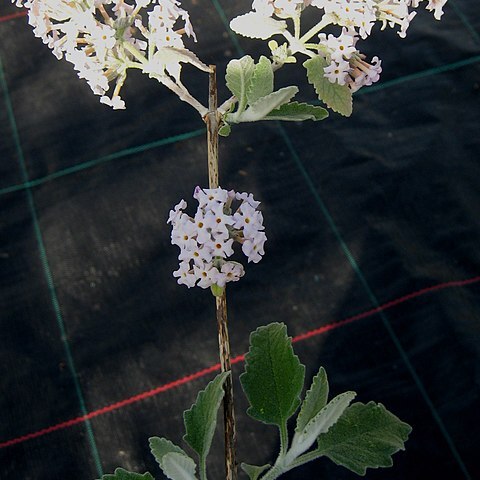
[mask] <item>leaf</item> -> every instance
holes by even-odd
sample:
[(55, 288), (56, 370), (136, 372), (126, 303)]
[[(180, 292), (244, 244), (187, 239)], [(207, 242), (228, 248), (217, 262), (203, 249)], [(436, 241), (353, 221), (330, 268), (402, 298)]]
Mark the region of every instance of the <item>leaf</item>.
[(273, 92), (274, 76), (271, 62), (265, 56), (261, 56), (258, 63), (255, 66), (249, 87), (246, 92), (248, 104), (251, 105), (256, 102), (260, 98), (266, 96)]
[(283, 105), (279, 108), (272, 111), (265, 117), (265, 120), (299, 121), (310, 120), (319, 121), (317, 120), (322, 120), (328, 117), (328, 111), (322, 107), (296, 102), (292, 102)]
[(220, 136), (227, 137), (230, 135), (231, 131), (231, 127), (228, 123), (224, 123), (220, 128), (218, 132)]
[(328, 380), (326, 372), (324, 368), (320, 367), (319, 371), (312, 381), (312, 385), (306, 394), (299, 413), (297, 417), (296, 427), (295, 431), (298, 432), (302, 431), (311, 419), (312, 420), (323, 408), (327, 403), (329, 388)]
[(330, 82), (324, 75), (324, 67), (328, 66), (328, 62), (321, 56), (317, 56), (304, 62), (304, 66), (307, 70), (307, 76), (308, 80), (314, 87), (319, 99), (334, 111), (344, 116), (350, 116), (353, 108), (352, 93), (348, 86)]
[(122, 468), (116, 468), (114, 474), (106, 474), (102, 476), (102, 480), (154, 480), (154, 477), (149, 473), (141, 474), (130, 472)]
[(195, 462), (191, 458), (184, 454), (176, 453), (169, 453), (164, 456), (162, 469), (165, 475), (172, 480), (197, 480), (195, 475), (196, 467)]
[(163, 460), (165, 456), (170, 453), (178, 453), (187, 456), (187, 454), (179, 447), (174, 444), (170, 441), (164, 438), (154, 437), (150, 437), (149, 442), (150, 448), (153, 455), (161, 468), (163, 469)]
[(341, 417), (345, 410), (357, 394), (354, 392), (346, 392), (335, 397), (324, 407), (300, 430), (295, 433), (292, 443), (291, 450), (288, 461), (292, 461), (311, 447), (319, 435), (328, 431)]
[(250, 404), (247, 412), (251, 417), (268, 424), (284, 425), (288, 418), (292, 416), (300, 404), (299, 396), (303, 387), (305, 368), (294, 353), (291, 343), (291, 338), (287, 337), (286, 326), (282, 323), (273, 323), (259, 328), (250, 335), (250, 348), (245, 359), (245, 371), (240, 377), (241, 384)]
[(327, 456), (334, 462), (347, 468), (360, 475), (365, 475), (367, 468), (389, 467), (393, 464), (391, 456), (399, 450), (404, 450), (404, 444), (408, 438), (412, 428), (390, 412), (381, 404), (370, 402), (368, 404), (356, 403), (349, 406), (336, 424), (327, 432), (318, 437), (318, 453)]
[(254, 60), (248, 55), (238, 59), (231, 60), (228, 64), (226, 70), (226, 84), (229, 89), (238, 100), (238, 112), (243, 112), (247, 103), (247, 88), (249, 87), (254, 68)]
[(223, 385), (230, 372), (223, 372), (215, 377), (207, 386), (205, 390), (199, 392), (195, 404), (188, 410), (184, 412), (184, 421), (186, 433), (183, 438), (196, 452), (204, 462), (210, 449), (217, 422), (217, 413), (224, 395)]
[(266, 464), (262, 466), (258, 466), (250, 465), (245, 463), (241, 463), (241, 467), (244, 472), (249, 476), (250, 480), (257, 480), (262, 473), (266, 470), (272, 466), (270, 464)]
[(249, 38), (259, 38), (265, 40), (276, 34), (280, 34), (287, 29), (287, 25), (285, 21), (281, 20), (276, 20), (270, 17), (254, 12), (249, 12), (249, 13), (236, 17), (230, 23), (230, 28), (236, 33)]
[(240, 114), (233, 114), (235, 119), (238, 123), (243, 122), (252, 122), (264, 119), (266, 115), (281, 105), (290, 101), (290, 99), (294, 97), (298, 91), (297, 86), (288, 86), (281, 89), (259, 99), (254, 103), (244, 112)]

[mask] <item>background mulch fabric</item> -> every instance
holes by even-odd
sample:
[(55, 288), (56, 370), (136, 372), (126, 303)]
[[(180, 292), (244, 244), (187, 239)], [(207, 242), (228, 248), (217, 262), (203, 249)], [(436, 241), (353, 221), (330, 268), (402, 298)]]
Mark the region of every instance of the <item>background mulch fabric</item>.
[[(441, 23), (422, 8), (403, 41), (390, 28), (365, 41), (361, 50), (383, 59), (382, 82), (355, 94), (354, 113), (348, 120), (333, 113), (325, 122), (296, 124), (263, 123), (235, 126), (231, 137), (220, 140), (221, 186), (254, 194), (262, 203), (268, 241), (263, 262), (246, 267), (246, 276), (227, 290), (233, 356), (247, 351), (249, 333), (260, 325), (282, 320), (293, 337), (326, 326), (323, 330), (298, 339), (294, 347), (307, 368), (308, 382), (322, 364), (329, 373), (332, 395), (353, 388), (359, 401), (379, 401), (414, 427), (405, 451), (394, 456), (394, 468), (367, 471), (368, 479), (479, 478), (480, 241), (480, 13), (477, 0), (449, 0)], [(183, 197), (193, 206), (193, 187), (207, 184), (205, 130), (199, 115), (156, 82), (133, 72), (124, 86), (125, 112), (102, 106), (67, 62), (56, 60), (13, 5), (3, 0), (0, 6), (0, 474), (1, 480), (91, 480), (119, 466), (163, 478), (149, 452), (147, 437), (159, 434), (181, 444), (183, 413), (215, 373), (190, 376), (218, 362), (214, 302), (208, 291), (178, 286), (171, 274), (178, 262), (166, 221), (169, 209)], [(249, 9), (249, 1), (190, 0), (182, 4), (190, 12), (199, 41), (195, 48), (202, 61), (218, 64), (221, 100), (228, 97), (222, 78), (227, 62), (246, 51), (256, 57), (267, 52), (265, 44), (237, 37), (226, 27), (230, 18)], [(239, 460), (261, 465), (273, 459), (278, 447), (277, 430), (250, 420), (238, 378), (243, 368), (240, 362), (234, 366)], [(290, 472), (284, 479), (353, 479), (357, 476), (325, 459)], [(300, 84), (300, 100), (315, 99), (300, 64), (279, 70), (276, 86)], [(218, 427), (209, 464), (211, 479), (223, 478), (222, 433)], [(207, 75), (192, 71), (187, 83), (193, 94), (206, 101)]]

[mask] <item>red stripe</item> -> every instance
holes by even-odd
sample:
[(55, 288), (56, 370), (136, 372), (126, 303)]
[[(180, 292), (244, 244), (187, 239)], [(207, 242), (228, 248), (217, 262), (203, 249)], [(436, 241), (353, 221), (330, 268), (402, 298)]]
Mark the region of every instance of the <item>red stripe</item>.
[(22, 10), (22, 11), (7, 15), (3, 16), (0, 16), (0, 23), (3, 22), (5, 22), (14, 19), (26, 16), (28, 13), (28, 11), (26, 10)]
[(378, 307), (369, 310), (347, 318), (337, 322), (332, 323), (299, 335), (293, 338), (291, 342), (297, 342), (322, 334), (339, 327), (375, 314), (393, 307), (405, 302), (426, 294), (441, 290), (448, 288), (465, 286), (476, 283), (480, 281), (480, 275), (466, 280), (454, 281), (447, 282), (425, 288), (411, 293), (383, 304)]
[[(63, 429), (68, 428), (92, 418), (120, 409), (126, 406), (146, 399), (188, 383), (221, 369), (219, 363), (163, 385), (93, 411), (84, 416), (77, 417), (34, 432), (5, 441), (0, 443), (0, 449), (24, 442)], [(333, 323), (328, 324), (318, 328), (296, 336), (291, 341), (295, 343), (317, 336), (370, 316), (408, 301), (426, 294), (449, 288), (465, 286), (480, 282), (480, 275), (469, 279), (457, 281), (446, 282), (419, 290), (385, 303), (380, 306)], [(231, 362), (233, 365), (244, 361), (246, 355), (240, 355), (233, 358)]]

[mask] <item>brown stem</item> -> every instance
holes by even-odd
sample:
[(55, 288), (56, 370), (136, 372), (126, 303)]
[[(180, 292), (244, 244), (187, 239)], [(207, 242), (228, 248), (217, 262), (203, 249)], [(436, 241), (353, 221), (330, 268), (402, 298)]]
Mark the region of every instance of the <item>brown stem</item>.
[[(224, 410), (225, 446), (225, 458), (226, 480), (236, 480), (237, 476), (235, 454), (235, 424), (232, 377), (230, 373), (225, 382), (224, 387), (225, 394), (223, 402)], [(216, 311), (219, 343), (220, 359), (222, 372), (231, 372), (230, 352), (227, 322), (227, 312), (226, 295), (224, 290), (221, 297), (216, 297)]]
[[(226, 480), (237, 480), (237, 473), (235, 455), (235, 425), (234, 408), (229, 339), (227, 321), (227, 311), (226, 294), (224, 289), (221, 296), (216, 296), (216, 314), (218, 330), (219, 348), (220, 360), (222, 372), (231, 372), (225, 381), (224, 388), (225, 393), (223, 402), (224, 410), (225, 445), (225, 458)], [(209, 111), (205, 117), (205, 121), (207, 126), (207, 140), (209, 185), (210, 189), (219, 187), (218, 162), (218, 135), (220, 119), (220, 115), (217, 108), (216, 66), (210, 65), (209, 86)]]
[(216, 74), (216, 69), (214, 65), (210, 65), (209, 84), (209, 110), (205, 118), (205, 120), (207, 127), (208, 171), (209, 177), (209, 188), (218, 188), (219, 186), (218, 164), (219, 114), (217, 108), (217, 97)]

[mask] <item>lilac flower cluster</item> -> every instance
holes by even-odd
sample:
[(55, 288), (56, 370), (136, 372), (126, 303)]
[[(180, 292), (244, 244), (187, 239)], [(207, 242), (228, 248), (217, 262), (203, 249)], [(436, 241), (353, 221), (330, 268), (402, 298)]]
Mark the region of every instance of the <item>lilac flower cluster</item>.
[[(275, 35), (283, 35), (288, 42), (281, 45), (273, 39), (269, 44), (274, 62), (280, 65), (295, 62), (295, 53), (301, 53), (313, 58), (319, 55), (327, 61), (323, 75), (332, 83), (347, 86), (353, 91), (378, 81), (382, 70), (379, 58), (374, 56), (371, 62), (366, 62), (366, 56), (356, 48), (358, 38), (365, 39), (371, 35), (373, 26), (378, 23), (383, 31), (387, 26), (398, 29), (397, 34), (403, 39), (420, 3), (428, 2), (426, 9), (434, 12), (435, 19), (440, 20), (447, 0), (253, 0), (251, 12), (234, 18), (230, 25), (235, 32), (247, 37), (254, 38), (268, 39)], [(317, 7), (322, 15), (318, 23), (305, 33), (301, 33), (300, 18), (304, 10), (311, 7)], [(326, 27), (338, 26), (342, 28), (342, 35), (320, 33), (318, 42), (313, 41), (315, 36)], [(288, 30), (288, 25), (285, 19), (293, 19), (294, 35)]]
[[(260, 202), (254, 200), (251, 194), (228, 191), (221, 188), (203, 189), (196, 187), (193, 196), (198, 201), (199, 205), (193, 218), (183, 212), (188, 204), (182, 199), (170, 212), (167, 223), (172, 224), (171, 243), (180, 247), (179, 262), (179, 269), (172, 273), (179, 283), (191, 288), (196, 285), (202, 288), (207, 288), (213, 286), (224, 287), (227, 282), (238, 281), (245, 273), (242, 264), (227, 259), (234, 253), (233, 246), (235, 241), (242, 245), (242, 251), (247, 257), (249, 262), (258, 263), (262, 258), (266, 236), (264, 230), (262, 213), (256, 209)], [(232, 203), (241, 202), (233, 214)]]

